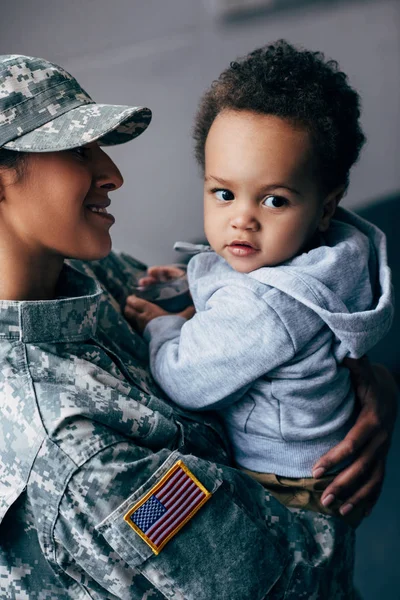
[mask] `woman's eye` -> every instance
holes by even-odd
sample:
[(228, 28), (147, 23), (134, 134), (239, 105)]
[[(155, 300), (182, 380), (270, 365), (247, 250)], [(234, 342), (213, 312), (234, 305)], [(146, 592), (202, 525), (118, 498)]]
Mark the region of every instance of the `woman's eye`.
[(75, 154), (81, 157), (83, 157), (87, 156), (88, 150), (88, 148), (81, 146), (83, 147), (72, 148), (70, 151)]
[(234, 196), (232, 192), (228, 190), (224, 189), (219, 189), (221, 190), (216, 190), (212, 193), (214, 193), (218, 200), (225, 201), (230, 201), (234, 199)]
[(285, 205), (287, 204), (287, 200), (285, 198), (278, 196), (270, 195), (272, 196), (269, 196), (263, 200), (263, 204), (268, 207), (275, 208), (280, 208)]

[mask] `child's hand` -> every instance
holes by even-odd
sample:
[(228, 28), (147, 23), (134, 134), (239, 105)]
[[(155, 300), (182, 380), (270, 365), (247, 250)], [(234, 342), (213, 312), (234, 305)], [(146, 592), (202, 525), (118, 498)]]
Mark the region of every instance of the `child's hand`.
[(173, 265), (166, 265), (162, 266), (155, 266), (148, 268), (146, 276), (139, 279), (138, 283), (140, 286), (147, 287), (156, 283), (162, 283), (170, 281), (180, 277), (184, 275), (185, 271)]
[(138, 331), (142, 333), (149, 322), (154, 319), (161, 316), (167, 316), (171, 314), (161, 308), (155, 304), (133, 295), (127, 297), (124, 314), (128, 322)]
[(161, 316), (167, 316), (171, 315), (176, 316), (180, 316), (188, 320), (192, 318), (195, 313), (195, 309), (192, 304), (179, 313), (170, 313), (164, 310), (155, 304), (132, 295), (127, 297), (124, 314), (128, 322), (138, 331), (142, 333), (149, 322), (154, 319)]

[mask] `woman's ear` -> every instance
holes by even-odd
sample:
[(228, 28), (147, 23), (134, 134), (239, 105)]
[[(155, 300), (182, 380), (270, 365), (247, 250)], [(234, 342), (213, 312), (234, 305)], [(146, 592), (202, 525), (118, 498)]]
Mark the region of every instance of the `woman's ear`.
[(323, 208), (322, 213), (318, 227), (319, 232), (325, 232), (329, 228), (330, 222), (336, 210), (337, 206), (342, 198), (344, 194), (345, 188), (344, 186), (340, 186), (330, 193), (326, 197), (323, 201)]
[(7, 188), (15, 182), (17, 177), (16, 170), (12, 168), (0, 167), (0, 203), (4, 200), (6, 196), (6, 192)]
[(0, 168), (0, 202), (2, 202), (4, 200), (5, 196), (5, 185), (4, 181), (3, 172)]

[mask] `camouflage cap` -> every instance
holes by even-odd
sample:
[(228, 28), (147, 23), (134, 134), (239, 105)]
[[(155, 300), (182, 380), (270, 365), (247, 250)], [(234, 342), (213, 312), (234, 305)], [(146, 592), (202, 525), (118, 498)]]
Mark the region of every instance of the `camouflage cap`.
[(102, 145), (114, 145), (123, 143), (140, 135), (149, 125), (151, 118), (151, 112), (148, 108), (101, 104), (95, 103), (72, 76), (63, 69), (43, 59), (19, 55), (2, 55), (0, 59), (0, 147), (15, 151), (38, 152), (58, 151), (81, 146), (96, 140)]

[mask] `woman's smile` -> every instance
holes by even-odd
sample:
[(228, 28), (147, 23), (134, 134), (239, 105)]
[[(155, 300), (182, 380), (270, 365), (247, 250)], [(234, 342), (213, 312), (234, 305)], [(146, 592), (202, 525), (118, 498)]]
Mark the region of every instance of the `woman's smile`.
[(107, 202), (103, 204), (98, 203), (94, 204), (87, 204), (85, 207), (90, 213), (109, 223), (114, 224), (115, 220), (114, 216), (110, 213), (108, 213), (107, 208), (110, 204), (110, 202), (108, 199)]

